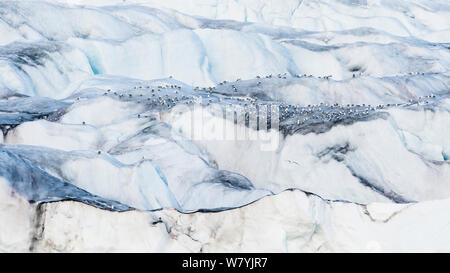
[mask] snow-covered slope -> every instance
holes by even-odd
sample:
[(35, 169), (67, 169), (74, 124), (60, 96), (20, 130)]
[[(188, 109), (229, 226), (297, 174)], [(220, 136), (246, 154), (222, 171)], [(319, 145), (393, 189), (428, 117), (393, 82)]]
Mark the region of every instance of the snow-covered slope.
[[(447, 209), (450, 196), (450, 8), (448, 1), (320, 0), (264, 1), (260, 0), (132, 1), (104, 0), (38, 1), (1, 1), (0, 6), (0, 146), (0, 218), (0, 251), (393, 251), (448, 251), (449, 239)], [(99, 221), (107, 222), (114, 227), (105, 232)], [(93, 224), (81, 229), (82, 220)], [(417, 234), (427, 234), (421, 240), (415, 239)]]

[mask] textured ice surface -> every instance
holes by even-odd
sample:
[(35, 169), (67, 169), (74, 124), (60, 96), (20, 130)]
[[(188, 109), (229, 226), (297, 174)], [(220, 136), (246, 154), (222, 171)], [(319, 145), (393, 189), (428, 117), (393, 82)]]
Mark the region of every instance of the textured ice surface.
[[(0, 251), (118, 251), (123, 250), (182, 251), (448, 251), (448, 200), (450, 196), (450, 5), (445, 1), (379, 1), (335, 0), (287, 1), (237, 0), (168, 1), (110, 0), (4, 1), (0, 3), (0, 141), (0, 197), (1, 217), (12, 223), (0, 225)], [(101, 233), (99, 221), (111, 222), (111, 230)], [(131, 220), (140, 231), (134, 234), (126, 231)], [(121, 245), (107, 240), (111, 234), (123, 238)], [(80, 232), (80, 221), (94, 223)], [(416, 240), (417, 234), (428, 234)]]
[(367, 206), (340, 202), (327, 202), (314, 195), (308, 195), (299, 191), (287, 191), (240, 208), (216, 213), (199, 213), (182, 214), (174, 210), (166, 210), (155, 212), (132, 211), (120, 213), (101, 210), (76, 202), (59, 202), (42, 205), (36, 214), (37, 221), (33, 221), (33, 210), (13, 199), (15, 203), (0, 212), (3, 217), (22, 224), (19, 228), (10, 232), (16, 240), (13, 245), (10, 238), (0, 238), (4, 250), (12, 251), (31, 250), (39, 252), (122, 252), (126, 251), (153, 252), (346, 252), (425, 252), (448, 251), (449, 239), (447, 235), (449, 231), (449, 199), (429, 201), (413, 204), (398, 204), (374, 203)]

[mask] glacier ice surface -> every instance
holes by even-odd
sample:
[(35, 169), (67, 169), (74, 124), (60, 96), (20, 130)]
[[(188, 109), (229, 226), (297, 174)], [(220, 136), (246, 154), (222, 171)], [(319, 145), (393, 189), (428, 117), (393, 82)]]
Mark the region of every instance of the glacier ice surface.
[[(450, 196), (450, 50), (450, 6), (447, 1), (291, 0), (264, 1), (260, 0), (146, 1), (136, 0), (36, 1), (4, 1), (0, 3), (0, 215), (0, 251), (378, 251), (448, 251), (449, 239), (447, 209)], [(112, 226), (106, 231), (100, 221)], [(110, 236), (123, 239), (113, 242)], [(80, 225), (87, 220), (93, 225)]]

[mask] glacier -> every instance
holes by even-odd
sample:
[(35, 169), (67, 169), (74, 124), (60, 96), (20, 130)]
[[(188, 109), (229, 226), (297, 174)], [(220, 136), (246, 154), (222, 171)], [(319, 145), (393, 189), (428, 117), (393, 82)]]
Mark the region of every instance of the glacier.
[(352, 0), (223, 0), (169, 1), (113, 0), (36, 0), (32, 1), (1, 1), (0, 7), (0, 196), (0, 252), (262, 252), (448, 252), (450, 244), (450, 219), (446, 212), (450, 206), (450, 8), (448, 1)]

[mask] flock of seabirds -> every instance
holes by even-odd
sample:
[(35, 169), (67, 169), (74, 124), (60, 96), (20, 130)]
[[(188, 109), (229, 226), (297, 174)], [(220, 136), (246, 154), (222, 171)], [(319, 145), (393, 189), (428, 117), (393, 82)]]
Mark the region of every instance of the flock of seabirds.
[[(118, 90), (107, 89), (103, 95), (115, 97), (122, 100), (146, 104), (152, 109), (156, 109), (161, 111), (168, 110), (180, 104), (208, 106), (215, 104), (224, 106), (235, 107), (235, 110), (244, 113), (247, 127), (250, 115), (266, 114), (268, 121), (267, 129), (271, 129), (270, 118), (273, 107), (277, 107), (281, 127), (288, 133), (292, 133), (293, 126), (297, 126), (327, 122), (335, 123), (346, 120), (358, 120), (367, 117), (378, 110), (398, 106), (427, 105), (437, 96), (433, 94), (416, 98), (403, 103), (371, 105), (361, 104), (346, 104), (346, 105), (322, 103), (304, 106), (294, 105), (275, 101), (270, 98), (260, 98), (261, 94), (258, 90), (262, 85), (264, 79), (278, 78), (283, 80), (288, 78), (288, 73), (275, 75), (256, 76), (256, 79), (243, 81), (239, 78), (234, 82), (223, 81), (212, 87), (185, 87), (175, 84), (169, 84), (153, 86), (142, 81), (130, 89)], [(295, 75), (296, 78), (312, 78), (314, 75)], [(329, 80), (332, 76), (319, 76), (314, 78)], [(411, 72), (407, 75), (425, 75), (425, 73), (417, 72)], [(137, 114), (138, 119), (147, 116)], [(80, 96), (75, 99), (80, 101)], [(241, 86), (237, 82), (242, 82)]]
[[(272, 126), (272, 115), (276, 110), (278, 120), (279, 130), (285, 134), (292, 134), (297, 132), (306, 133), (315, 130), (310, 127), (320, 124), (328, 124), (328, 128), (338, 123), (355, 121), (368, 118), (380, 109), (399, 106), (427, 105), (437, 97), (433, 94), (412, 99), (407, 102), (401, 103), (372, 105), (360, 104), (346, 104), (346, 105), (322, 103), (303, 106), (288, 104), (274, 100), (264, 93), (263, 82), (272, 79), (285, 80), (289, 77), (296, 78), (314, 78), (328, 81), (333, 76), (294, 75), (285, 74), (258, 76), (254, 79), (245, 80), (237, 79), (233, 82), (224, 81), (215, 86), (207, 87), (198, 87), (184, 86), (177, 84), (161, 84), (156, 86), (149, 82), (141, 81), (131, 88), (123, 88), (116, 90), (106, 89), (102, 96), (110, 96), (120, 100), (141, 103), (147, 106), (148, 110), (161, 112), (168, 111), (178, 105), (207, 107), (211, 105), (234, 109), (235, 115), (243, 114), (246, 127), (250, 127), (250, 116), (259, 118), (262, 114), (267, 121), (266, 129), (269, 130)], [(5, 136), (7, 131), (23, 122), (38, 119), (44, 119), (52, 121), (57, 121), (66, 108), (71, 104), (68, 103), (55, 110), (44, 109), (44, 111), (21, 113), (18, 118), (2, 117), (6, 114), (0, 115), (0, 126)], [(236, 116), (227, 116), (224, 108), (223, 116), (227, 118), (234, 118), (234, 123), (238, 122)], [(408, 76), (425, 75), (425, 73), (417, 72), (409, 72)], [(12, 112), (5, 108), (0, 105), (0, 110), (4, 113)], [(151, 117), (142, 113), (136, 116), (139, 118)], [(80, 101), (81, 97), (75, 97), (74, 101)], [(255, 129), (261, 129), (258, 121)], [(353, 74), (353, 77), (362, 76), (362, 72), (357, 75)], [(87, 125), (83, 120), (82, 124)]]

